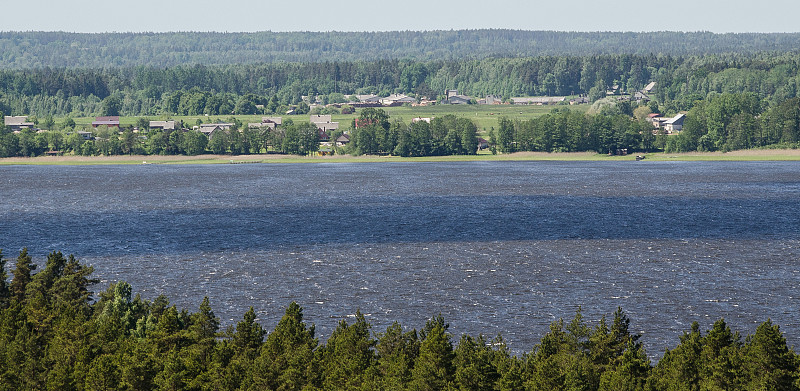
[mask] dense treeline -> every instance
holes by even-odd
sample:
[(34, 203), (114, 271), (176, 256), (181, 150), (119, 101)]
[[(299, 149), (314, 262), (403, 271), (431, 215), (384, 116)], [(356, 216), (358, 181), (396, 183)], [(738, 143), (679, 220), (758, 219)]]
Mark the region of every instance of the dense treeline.
[(687, 114), (682, 133), (667, 139), (666, 151), (726, 151), (767, 146), (797, 148), (800, 141), (800, 98), (791, 98), (767, 109), (763, 101), (753, 94), (723, 94), (710, 96), (707, 100), (699, 101)]
[(462, 118), (450, 115), (434, 118), (429, 121), (418, 121), (407, 124), (400, 121), (390, 122), (389, 117), (382, 109), (366, 108), (361, 113), (357, 121), (364, 125), (357, 127), (353, 126), (351, 133), (351, 139), (345, 151), (351, 154), (391, 154), (404, 157), (415, 156), (475, 155), (478, 148), (478, 137), (477, 128), (473, 122), (466, 118)]
[(154, 389), (187, 390), (655, 390), (800, 390), (800, 359), (788, 346), (778, 326), (766, 321), (744, 339), (719, 319), (705, 334), (695, 322), (673, 349), (666, 351), (658, 364), (652, 365), (638, 336), (630, 331), (630, 320), (619, 308), (610, 319), (604, 317), (590, 326), (578, 311), (571, 322), (557, 321), (528, 354), (513, 357), (500, 335), (490, 340), (483, 336), (453, 336), (442, 316), (433, 316), (420, 330), (403, 328), (398, 322), (381, 331), (375, 331), (359, 311), (351, 321), (343, 320), (323, 344), (315, 335), (315, 327), (304, 322), (302, 309), (295, 302), (289, 305), (280, 321), (270, 332), (258, 323), (252, 307), (239, 322), (223, 331), (206, 297), (195, 312), (179, 309), (162, 295), (151, 301), (132, 294), (132, 286), (122, 281), (95, 296), (89, 289), (98, 281), (91, 278), (93, 269), (57, 252), (50, 253), (40, 272), (25, 249), (18, 255), (9, 283), (4, 260), (0, 256), (0, 390), (149, 390)]
[(692, 55), (701, 54), (775, 52), (796, 51), (800, 44), (800, 33), (717, 34), (705, 32), (569, 32), (485, 29), (479, 30), (367, 32), (266, 32), (244, 33), (189, 32), (153, 33), (104, 33), (90, 34), (59, 32), (0, 32), (0, 68), (33, 68), (52, 67), (107, 68), (145, 65), (163, 67), (185, 64), (231, 64), (277, 62), (318, 62), (322, 58), (332, 61), (372, 60), (404, 58), (422, 60), (551, 55), (646, 54)]
[[(319, 135), (317, 127), (310, 123), (295, 123), (289, 119), (278, 129), (272, 130), (265, 128), (251, 128), (232, 117), (232, 129), (216, 132), (210, 137), (196, 130), (177, 131), (156, 129), (151, 130), (143, 137), (128, 128), (121, 131), (103, 126), (92, 128), (93, 138), (88, 140), (72, 129), (36, 132), (30, 129), (24, 129), (18, 133), (0, 131), (0, 157), (30, 157), (41, 156), (50, 151), (56, 151), (60, 154), (68, 154), (85, 156), (112, 155), (197, 155), (205, 153), (240, 155), (274, 152), (290, 154), (305, 155), (319, 151)], [(141, 119), (140, 126), (143, 131), (147, 129), (147, 119)]]
[[(198, 131), (167, 131), (159, 129), (150, 130), (145, 137), (140, 137), (128, 127), (122, 131), (104, 126), (93, 129), (94, 139), (87, 140), (73, 130), (36, 132), (27, 128), (17, 133), (0, 131), (0, 157), (29, 157), (40, 156), (50, 151), (84, 156), (137, 154), (142, 155), (196, 155), (205, 153), (242, 155), (278, 152), (288, 154), (307, 155), (318, 151), (320, 147), (320, 134), (318, 128), (309, 122), (295, 122), (289, 119), (275, 129), (265, 128), (250, 128), (233, 117), (228, 119), (234, 124), (230, 130), (216, 132), (210, 138)], [(479, 144), (477, 128), (471, 120), (450, 115), (435, 118), (429, 122), (421, 121), (408, 125), (400, 121), (392, 121), (383, 109), (365, 108), (361, 112), (358, 120), (363, 126), (349, 128), (351, 143), (344, 148), (337, 148), (339, 152), (354, 154), (391, 154), (403, 156), (475, 155)], [(344, 132), (345, 128), (332, 132), (330, 137), (334, 140)], [(139, 120), (142, 131), (146, 130), (149, 122), (143, 118)]]
[(536, 57), (422, 61), (400, 60), (353, 61), (331, 61), (307, 63), (272, 63), (210, 66), (200, 65), (181, 65), (167, 68), (147, 67), (127, 67), (82, 69), (52, 68), (16, 70), (0, 69), (0, 111), (7, 114), (44, 116), (48, 115), (82, 117), (103, 114), (106, 100), (115, 100), (120, 115), (146, 115), (169, 114), (188, 115), (207, 114), (211, 115), (254, 114), (259, 104), (265, 106), (267, 112), (274, 112), (301, 101), (302, 96), (323, 96), (324, 103), (346, 101), (353, 94), (375, 93), (384, 96), (397, 92), (435, 99), (447, 89), (458, 89), (460, 93), (478, 97), (492, 94), (503, 97), (544, 95), (557, 96), (587, 94), (593, 101), (605, 96), (607, 90), (616, 85), (624, 91), (638, 91), (653, 80), (658, 85), (651, 98), (659, 102), (663, 111), (689, 110), (695, 100), (706, 98), (709, 93), (755, 93), (772, 105), (797, 96), (800, 89), (800, 55), (760, 53), (691, 56), (645, 55), (540, 56)]
[(567, 109), (555, 109), (550, 113), (540, 117), (525, 121), (500, 120), (496, 138), (497, 149), (501, 152), (533, 151), (558, 152), (595, 151), (599, 153), (615, 153), (623, 148), (629, 151), (650, 151), (663, 150), (669, 152), (710, 151), (725, 151), (767, 147), (797, 148), (800, 142), (800, 98), (792, 98), (772, 107), (753, 93), (735, 94), (715, 94), (709, 94), (708, 99), (695, 101), (686, 116), (682, 132), (668, 137), (662, 130), (654, 130), (652, 123), (646, 120), (646, 115), (659, 108), (657, 104), (643, 105), (633, 108), (627, 102), (604, 105), (605, 101), (598, 101), (599, 112), (594, 115), (587, 115)]

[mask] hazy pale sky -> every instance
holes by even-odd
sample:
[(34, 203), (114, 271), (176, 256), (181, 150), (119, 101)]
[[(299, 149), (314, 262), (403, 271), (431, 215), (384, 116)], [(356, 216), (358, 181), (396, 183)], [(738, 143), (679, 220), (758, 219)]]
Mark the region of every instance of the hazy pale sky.
[(4, 0), (0, 7), (4, 16), (0, 22), (0, 31), (26, 31), (31, 30), (85, 32), (204, 31), (236, 32), (270, 31), (374, 31), (503, 28), (529, 30), (591, 31), (710, 31), (719, 33), (730, 32), (800, 32), (800, 0), (673, 0), (669, 1), (567, 0), (557, 1), (519, 0), (355, 0), (255, 1), (233, 0), (221, 1), (199, 0)]

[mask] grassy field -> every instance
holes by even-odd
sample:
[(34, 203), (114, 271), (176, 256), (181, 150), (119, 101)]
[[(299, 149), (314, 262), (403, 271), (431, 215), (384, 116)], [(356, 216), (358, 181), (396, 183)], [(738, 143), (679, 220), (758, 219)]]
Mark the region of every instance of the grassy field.
[[(566, 108), (583, 112), (588, 110), (589, 105), (563, 106), (546, 106), (488, 105), (436, 105), (424, 107), (393, 107), (383, 108), (392, 119), (399, 119), (407, 123), (417, 117), (435, 117), (450, 114), (471, 119), (476, 125), (480, 134), (485, 137), (492, 127), (497, 128), (499, 118), (504, 117), (512, 119), (527, 120), (546, 114), (555, 108)], [(170, 119), (182, 120), (187, 126), (193, 126), (199, 118), (205, 123), (221, 121), (226, 122), (230, 116), (169, 116)], [(334, 122), (339, 122), (341, 128), (349, 128), (352, 120), (359, 116), (358, 110), (355, 114), (345, 115), (340, 114), (331, 116)], [(235, 118), (245, 123), (260, 122), (263, 115), (236, 115)], [(309, 115), (274, 115), (297, 122), (308, 121)], [(120, 117), (121, 126), (133, 126), (140, 117)], [(90, 125), (95, 117), (74, 118), (76, 125)], [(168, 116), (145, 116), (150, 120), (166, 120)], [(60, 123), (63, 119), (57, 118), (55, 122)]]

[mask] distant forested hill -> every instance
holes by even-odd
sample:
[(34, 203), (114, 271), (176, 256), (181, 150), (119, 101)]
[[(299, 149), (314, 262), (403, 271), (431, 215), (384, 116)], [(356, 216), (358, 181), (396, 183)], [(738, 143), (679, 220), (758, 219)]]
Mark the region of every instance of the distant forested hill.
[(647, 33), (625, 32), (572, 32), (497, 30), (483, 30), (374, 32), (267, 32), (245, 33), (189, 32), (155, 33), (104, 33), (96, 34), (53, 32), (0, 32), (0, 68), (13, 69), (55, 67), (97, 68), (139, 66), (166, 67), (189, 64), (213, 65), (274, 62), (366, 61), (386, 59), (441, 60), (478, 59), (490, 57), (517, 57), (574, 55), (629, 54), (700, 55), (724, 53), (795, 52), (800, 48), (800, 33), (760, 34), (716, 34), (708, 32), (651, 32)]

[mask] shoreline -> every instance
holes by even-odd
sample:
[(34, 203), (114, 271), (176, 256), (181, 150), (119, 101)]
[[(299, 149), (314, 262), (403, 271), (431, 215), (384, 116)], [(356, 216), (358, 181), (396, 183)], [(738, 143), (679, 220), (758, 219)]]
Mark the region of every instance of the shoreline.
[[(448, 162), (471, 161), (636, 161), (636, 153), (624, 156), (610, 156), (589, 152), (566, 152), (558, 153), (536, 152), (515, 152), (517, 153), (492, 155), (488, 154), (418, 157), (374, 156), (355, 156), (345, 155), (323, 156), (305, 156), (270, 154), (244, 155), (214, 155), (210, 154), (193, 156), (173, 155), (126, 155), (104, 156), (52, 156), (0, 158), (0, 165), (99, 165), (142, 164), (217, 164), (268, 163), (347, 163), (370, 162)], [(720, 152), (656, 153), (638, 154), (646, 157), (643, 161), (800, 161), (800, 149), (777, 149), (773, 150), (741, 150), (724, 153)]]

